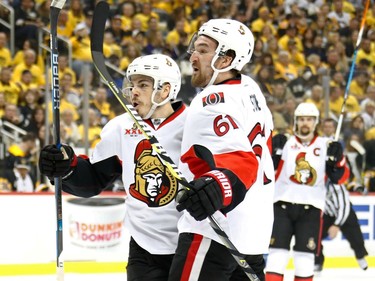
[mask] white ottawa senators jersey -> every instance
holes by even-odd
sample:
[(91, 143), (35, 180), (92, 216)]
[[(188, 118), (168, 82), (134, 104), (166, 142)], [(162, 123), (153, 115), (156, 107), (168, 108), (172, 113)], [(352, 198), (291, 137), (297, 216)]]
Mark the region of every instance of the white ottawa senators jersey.
[[(186, 120), (182, 145), (182, 159), (188, 159), (179, 166), (182, 173), (190, 180), (197, 178), (211, 169), (206, 165), (202, 164), (200, 159), (191, 152), (193, 145), (202, 145), (211, 151), (216, 167), (228, 169), (235, 173), (245, 186), (247, 190), (243, 201), (225, 215), (218, 210), (214, 216), (222, 227), (238, 250), (244, 254), (259, 254), (267, 252), (272, 229), (273, 219), (274, 169), (269, 147), (271, 133), (273, 129), (272, 115), (268, 108), (264, 97), (255, 81), (247, 76), (242, 75), (235, 79), (229, 80), (222, 84), (209, 86), (196, 96), (190, 105), (189, 111)], [(185, 210), (184, 214), (179, 223), (179, 231), (197, 233), (221, 243), (222, 241), (209, 225), (209, 219), (200, 222), (196, 220)], [(236, 190), (232, 190), (234, 195)]]
[(323, 137), (316, 136), (309, 145), (304, 145), (293, 135), (286, 143), (283, 149), (282, 157), (276, 175), (275, 202), (280, 201), (291, 202), (301, 204), (312, 205), (319, 209), (324, 210), (326, 190), (325, 183), (326, 172), (325, 174), (327, 147), (327, 143), (330, 139)]
[[(176, 210), (175, 196), (178, 189), (177, 181), (167, 169), (157, 154), (153, 152), (149, 143), (128, 114), (123, 114), (108, 122), (101, 132), (101, 140), (94, 149), (91, 159), (91, 163), (98, 162), (113, 156), (117, 155), (122, 163), (122, 180), (127, 193), (126, 204), (125, 227), (129, 230), (130, 234), (141, 247), (152, 254), (173, 254), (176, 248), (178, 236), (177, 223), (181, 214)], [(150, 130), (175, 163), (179, 161), (183, 127), (186, 115), (186, 107), (182, 104), (177, 110), (160, 124), (156, 130), (151, 123), (147, 122)]]

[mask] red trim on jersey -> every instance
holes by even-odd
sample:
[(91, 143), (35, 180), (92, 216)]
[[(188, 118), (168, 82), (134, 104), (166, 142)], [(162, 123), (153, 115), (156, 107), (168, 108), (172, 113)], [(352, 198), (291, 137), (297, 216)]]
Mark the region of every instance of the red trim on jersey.
[(269, 150), (269, 151), (271, 154), (272, 156), (272, 130), (271, 133), (267, 141), (267, 146)]
[(253, 152), (235, 151), (236, 152), (231, 152), (223, 154), (214, 155), (215, 162), (217, 168), (225, 168), (231, 170), (241, 181), (245, 186), (248, 190), (253, 184), (256, 181), (258, 168), (259, 164), (254, 153)]
[(186, 105), (182, 103), (181, 104), (181, 105), (177, 107), (173, 113), (168, 117), (159, 125), (157, 129), (155, 129), (155, 128), (151, 120), (151, 119), (142, 120), (144, 121), (151, 127), (155, 130), (157, 130), (164, 126), (165, 125), (171, 122), (175, 119), (186, 109)]
[(275, 181), (277, 180), (281, 172), (284, 162), (282, 159), (279, 161), (279, 164), (276, 171), (275, 176)]
[(270, 272), (268, 274), (268, 271), (265, 275), (265, 280), (268, 281), (283, 281), (284, 279), (284, 275), (282, 274)]
[(87, 160), (88, 159), (90, 158), (86, 155), (82, 154), (81, 154), (77, 156), (79, 157), (79, 158)]
[(73, 159), (70, 165), (70, 167), (76, 167), (78, 162), (77, 156), (74, 154), (73, 157)]
[(191, 272), (195, 259), (197, 253), (201, 243), (203, 239), (203, 237), (202, 235), (194, 234), (194, 238), (193, 239), (190, 247), (188, 251), (185, 263), (180, 281), (188, 281), (190, 277)]
[[(216, 168), (224, 168), (229, 170), (233, 172), (241, 181), (245, 185), (248, 190), (256, 180), (258, 167), (258, 162), (254, 153), (253, 152), (235, 151), (226, 153), (213, 155), (214, 160)], [(206, 162), (202, 159), (196, 156), (192, 146), (185, 154), (181, 156), (181, 161), (188, 164), (190, 170), (194, 175), (194, 179), (198, 178), (208, 171), (212, 170)]]
[(240, 75), (235, 77), (234, 77), (230, 79), (224, 81), (218, 84), (225, 84), (230, 85), (241, 84), (241, 77)]
[(196, 154), (195, 153), (194, 146), (192, 146), (185, 154), (181, 156), (181, 160), (183, 163), (187, 163), (189, 167), (189, 169), (193, 174), (195, 179), (199, 177), (203, 174), (211, 170), (211, 169), (207, 163), (202, 159), (198, 158)]
[(343, 175), (338, 182), (338, 184), (343, 184), (349, 179), (350, 175), (350, 171), (348, 165), (345, 165), (344, 168), (344, 173)]
[(162, 122), (158, 128), (159, 129), (165, 125), (171, 122), (179, 116), (186, 108), (185, 104), (182, 104), (181, 106), (176, 109), (173, 113)]

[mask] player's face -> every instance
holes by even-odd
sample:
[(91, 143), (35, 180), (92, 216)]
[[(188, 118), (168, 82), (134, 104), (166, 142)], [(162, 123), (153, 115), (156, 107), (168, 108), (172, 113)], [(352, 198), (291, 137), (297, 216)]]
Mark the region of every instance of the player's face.
[(205, 87), (209, 82), (213, 74), (213, 70), (211, 66), (211, 62), (214, 56), (217, 45), (216, 41), (215, 41), (208, 37), (204, 36), (199, 36), (194, 43), (194, 50), (191, 55), (190, 60), (193, 70), (191, 82), (194, 87)]
[(141, 75), (131, 75), (131, 86), (126, 89), (126, 94), (133, 107), (137, 110), (138, 114), (143, 118), (147, 115), (152, 105), (151, 98), (153, 91), (153, 84), (154, 82), (152, 78), (147, 76)]
[(306, 137), (313, 133), (315, 124), (315, 119), (317, 118), (310, 116), (301, 116), (297, 118), (297, 122), (298, 134), (299, 135), (302, 137)]

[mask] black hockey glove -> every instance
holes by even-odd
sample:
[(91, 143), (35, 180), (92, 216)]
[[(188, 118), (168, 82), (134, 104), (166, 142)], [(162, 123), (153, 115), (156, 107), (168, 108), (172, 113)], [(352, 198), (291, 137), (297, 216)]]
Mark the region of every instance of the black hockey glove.
[(60, 150), (56, 145), (48, 145), (43, 148), (40, 153), (39, 164), (39, 168), (41, 173), (45, 175), (52, 180), (55, 177), (64, 177), (73, 169), (77, 162), (76, 157), (73, 150), (70, 146), (66, 145), (62, 145)]
[(218, 210), (229, 205), (232, 200), (232, 189), (230, 181), (224, 171), (212, 170), (201, 177), (191, 182), (190, 181), (191, 189), (184, 189), (179, 192), (177, 210), (181, 211), (186, 209), (190, 214), (193, 217), (198, 221), (203, 220), (215, 213)]
[(343, 156), (343, 149), (342, 144), (336, 141), (332, 141), (334, 142), (330, 142), (327, 149), (327, 156), (326, 165), (332, 167), (333, 167), (337, 166), (338, 162), (339, 162), (342, 160)]
[(282, 151), (284, 146), (287, 141), (287, 137), (283, 134), (276, 134), (272, 139), (272, 158), (274, 165), (275, 170), (279, 164), (281, 157)]

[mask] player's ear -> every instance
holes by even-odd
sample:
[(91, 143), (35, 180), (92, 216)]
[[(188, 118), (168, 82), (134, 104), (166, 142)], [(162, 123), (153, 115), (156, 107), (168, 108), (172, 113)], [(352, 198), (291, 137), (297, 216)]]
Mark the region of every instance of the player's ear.
[(164, 83), (161, 91), (161, 97), (164, 99), (168, 97), (171, 90), (171, 85), (168, 83)]

